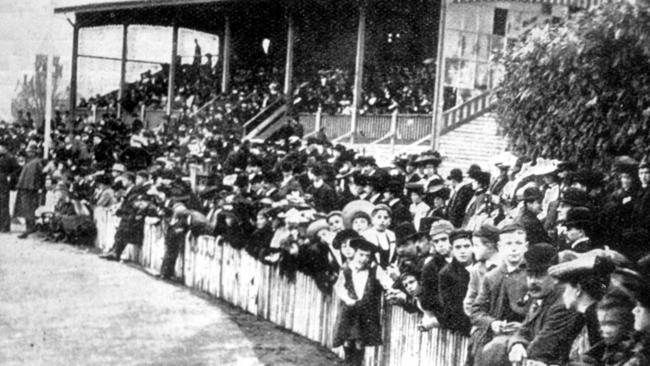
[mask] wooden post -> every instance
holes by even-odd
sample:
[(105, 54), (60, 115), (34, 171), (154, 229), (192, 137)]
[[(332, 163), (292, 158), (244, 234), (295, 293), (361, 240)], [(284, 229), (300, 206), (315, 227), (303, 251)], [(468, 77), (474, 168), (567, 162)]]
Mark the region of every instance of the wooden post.
[(320, 130), (322, 125), (322, 107), (320, 104), (319, 106), (316, 113), (315, 122), (315, 128), (314, 130), (317, 134)]
[(287, 15), (288, 23), (287, 38), (286, 61), (285, 70), (284, 91), (284, 95), (287, 96), (291, 95), (292, 89), (293, 65), (294, 52), (295, 36), (295, 30), (294, 26), (293, 15), (289, 9), (288, 17)]
[(397, 124), (398, 114), (398, 109), (395, 109), (392, 114), (391, 119), (390, 133), (391, 135), (390, 142), (392, 150), (392, 154), (394, 154), (395, 149), (396, 137)]
[(173, 108), (173, 104), (175, 96), (175, 82), (176, 64), (178, 45), (178, 31), (179, 29), (176, 21), (173, 21), (171, 58), (170, 62), (168, 82), (168, 96), (166, 112), (167, 116), (171, 116)]
[(44, 124), (44, 158), (47, 159), (49, 155), (49, 150), (52, 144), (51, 137), (51, 125), (53, 114), (53, 104), (52, 102), (54, 90), (53, 86), (54, 58), (51, 53), (46, 56), (46, 92)]
[(120, 82), (118, 91), (118, 95), (117, 112), (118, 118), (122, 118), (122, 101), (125, 96), (126, 82), (125, 84), (126, 67), (128, 47), (127, 39), (128, 37), (128, 24), (123, 24), (122, 45), (121, 61), (120, 72)]
[(69, 105), (70, 117), (75, 118), (76, 107), (77, 93), (77, 80), (78, 58), (79, 31), (79, 27), (76, 23), (73, 27), (73, 43), (72, 47), (71, 70), (71, 74), (69, 94)]
[(363, 74), (363, 69), (365, 46), (366, 9), (366, 3), (360, 3), (359, 6), (358, 31), (355, 67), (355, 74), (353, 94), (352, 116), (351, 121), (351, 132), (350, 143), (354, 144), (357, 127), (358, 108), (361, 101)]
[(221, 92), (225, 94), (229, 92), (230, 76), (230, 69), (231, 47), (231, 27), (230, 18), (226, 15), (224, 23), (223, 50), (223, 60), (222, 75)]
[[(144, 123), (145, 123), (146, 113), (146, 106), (143, 104), (140, 109), (140, 120)], [(149, 125), (148, 120), (146, 123), (146, 127), (148, 130)]]
[(442, 118), (444, 102), (444, 65), (445, 61), (444, 52), (444, 44), (446, 23), (446, 0), (441, 0), (440, 7), (439, 21), (438, 40), (437, 48), (436, 69), (434, 94), (432, 120), (432, 139), (431, 146), (433, 150), (437, 150), (439, 146), (440, 133), (442, 125)]

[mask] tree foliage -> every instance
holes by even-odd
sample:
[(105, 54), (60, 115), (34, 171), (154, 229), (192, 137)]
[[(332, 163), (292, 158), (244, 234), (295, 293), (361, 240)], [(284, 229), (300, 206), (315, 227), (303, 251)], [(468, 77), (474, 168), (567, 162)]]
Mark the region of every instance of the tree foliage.
[(644, 155), (646, 146), (650, 146), (650, 13), (628, 4), (614, 4), (574, 15), (562, 24), (546, 26), (531, 32), (512, 49), (501, 57), (506, 74), (497, 94), (497, 111), (501, 125), (508, 137), (513, 152), (526, 155), (575, 161), (584, 165), (607, 167), (617, 155), (630, 155), (638, 159)]
[[(42, 125), (45, 116), (46, 98), (46, 81), (47, 57), (43, 55), (36, 55), (34, 65), (34, 74), (30, 76), (24, 74), (22, 80), (18, 81), (16, 92), (12, 100), (11, 108), (14, 119), (18, 117), (18, 111), (30, 112), (38, 126)], [(55, 57), (54, 62), (55, 70), (52, 78), (54, 87), (53, 92), (53, 107), (61, 106), (65, 108), (67, 96), (65, 92), (56, 92), (62, 76), (62, 67), (59, 62), (59, 57)]]

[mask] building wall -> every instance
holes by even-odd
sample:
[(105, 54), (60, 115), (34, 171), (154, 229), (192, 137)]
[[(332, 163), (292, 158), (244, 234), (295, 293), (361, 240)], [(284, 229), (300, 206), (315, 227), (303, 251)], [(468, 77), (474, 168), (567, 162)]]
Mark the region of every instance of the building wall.
[(444, 46), (444, 69), (445, 107), (449, 108), (496, 86), (500, 78), (501, 69), (494, 59), (497, 54), (516, 41), (527, 29), (557, 19), (566, 17), (568, 10), (566, 6), (510, 2), (482, 2), (484, 3), (448, 4), (447, 9)]

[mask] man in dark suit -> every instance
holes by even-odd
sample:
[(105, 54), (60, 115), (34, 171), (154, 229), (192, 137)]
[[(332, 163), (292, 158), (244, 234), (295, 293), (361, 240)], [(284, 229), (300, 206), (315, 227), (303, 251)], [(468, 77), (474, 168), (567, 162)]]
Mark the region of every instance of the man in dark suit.
[(452, 249), (453, 260), (440, 270), (438, 283), (439, 289), (440, 302), (442, 306), (443, 312), (439, 320), (442, 327), (458, 332), (465, 336), (469, 336), (471, 325), (469, 318), (465, 314), (463, 310), (463, 301), (467, 292), (470, 277), (467, 267), (472, 264), (472, 252), (471, 231), (456, 230), (449, 235)]
[(17, 195), (15, 205), (14, 216), (25, 218), (25, 232), (19, 235), (18, 238), (23, 239), (35, 231), (35, 212), (39, 205), (40, 191), (44, 188), (45, 180), (42, 161), (38, 156), (38, 148), (34, 145), (29, 145), (26, 151), (27, 157), (27, 162), (23, 167), (20, 173), (16, 187), (17, 191)]
[(10, 191), (12, 188), (14, 182), (15, 184), (16, 173), (20, 172), (20, 166), (14, 156), (10, 154), (6, 147), (0, 144), (0, 232), (9, 232), (11, 219), (9, 208), (10, 195)]
[(121, 218), (115, 234), (113, 246), (109, 252), (100, 255), (101, 258), (109, 260), (119, 260), (123, 251), (129, 243), (141, 245), (144, 237), (144, 217), (142, 213), (142, 208), (139, 206), (142, 201), (143, 189), (135, 184), (136, 179), (134, 174), (128, 172), (123, 174), (120, 178), (125, 189), (124, 197), (116, 214)]
[(391, 176), (386, 185), (386, 189), (384, 192), (384, 203), (391, 208), (391, 224), (389, 228), (393, 230), (400, 224), (406, 222), (411, 222), (412, 218), (407, 205), (405, 204), (403, 195), (404, 187), (404, 176)]
[(466, 209), (473, 196), (474, 192), (470, 183), (463, 184), (463, 172), (459, 169), (452, 169), (447, 179), (451, 182), (452, 192), (448, 207), (448, 213), (449, 221), (457, 228), (461, 227), (464, 219)]
[(329, 212), (337, 209), (337, 198), (336, 193), (332, 187), (323, 181), (324, 174), (323, 167), (318, 164), (312, 167), (310, 172), (312, 180), (312, 185), (308, 187), (307, 192), (312, 198), (314, 207), (318, 212), (329, 213)]
[(518, 331), (510, 340), (508, 346), (508, 359), (509, 363), (520, 362), (526, 359), (552, 364), (562, 365), (567, 363), (572, 344), (584, 326), (584, 319), (582, 315), (574, 310), (566, 308), (562, 298), (562, 289), (548, 273), (548, 267), (558, 263), (558, 253), (556, 248), (546, 243), (532, 245), (525, 255), (527, 266), (527, 281), (529, 293), (532, 302), (526, 318)]
[(590, 211), (590, 210), (584, 207), (577, 207), (569, 209), (566, 216), (565, 226), (567, 230), (565, 234), (568, 249), (578, 253), (584, 253), (596, 248), (595, 244), (590, 239), (590, 233), (592, 232), (593, 216)]

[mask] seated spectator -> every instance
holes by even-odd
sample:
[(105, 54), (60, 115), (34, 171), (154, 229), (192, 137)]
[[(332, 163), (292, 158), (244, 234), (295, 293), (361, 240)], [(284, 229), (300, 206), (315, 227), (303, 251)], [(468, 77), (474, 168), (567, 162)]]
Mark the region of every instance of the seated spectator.
[(557, 263), (557, 249), (547, 243), (539, 243), (532, 246), (525, 254), (527, 265), (527, 281), (531, 302), (530, 308), (524, 321), (512, 337), (507, 341), (505, 352), (500, 354), (497, 348), (491, 348), (492, 359), (497, 360), (504, 357), (503, 364), (511, 362), (521, 362), (525, 359), (552, 364), (564, 364), (568, 362), (571, 346), (584, 325), (584, 319), (576, 310), (566, 309), (562, 299), (562, 287), (557, 285), (548, 272), (548, 268)]

